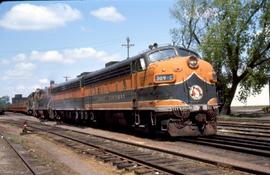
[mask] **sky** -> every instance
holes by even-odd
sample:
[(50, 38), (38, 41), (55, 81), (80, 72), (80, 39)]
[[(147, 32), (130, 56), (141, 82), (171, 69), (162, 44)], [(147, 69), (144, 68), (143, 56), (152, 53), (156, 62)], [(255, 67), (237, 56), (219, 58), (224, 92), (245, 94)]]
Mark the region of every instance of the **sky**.
[(127, 1), (123, 0), (74, 0), (70, 1), (38, 1), (4, 2), (0, 4), (0, 92), (0, 96), (7, 95), (11, 97), (19, 93), (27, 96), (37, 88), (43, 88), (49, 85), (50, 79), (58, 83), (65, 81), (64, 76), (74, 78), (82, 72), (87, 72), (96, 70), (104, 67), (105, 63), (114, 60), (122, 60), (126, 58), (126, 48), (121, 45), (126, 43), (126, 38), (130, 37), (131, 43), (135, 45), (130, 50), (130, 56), (134, 55), (148, 48), (148, 45), (156, 42), (162, 44), (171, 43), (170, 29), (177, 25), (170, 15), (169, 10), (174, 4), (175, 0), (131, 0)]

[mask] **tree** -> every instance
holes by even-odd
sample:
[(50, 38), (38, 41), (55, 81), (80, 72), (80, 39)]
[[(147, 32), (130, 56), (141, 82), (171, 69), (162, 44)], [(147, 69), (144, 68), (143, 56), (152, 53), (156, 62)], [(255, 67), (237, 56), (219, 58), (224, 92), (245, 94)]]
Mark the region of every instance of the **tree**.
[[(238, 96), (238, 100), (245, 101), (249, 95), (254, 95), (260, 93), (262, 88), (267, 82), (267, 75), (270, 69), (270, 0), (233, 0), (225, 1), (221, 0), (205, 1), (188, 0), (190, 1), (178, 0), (171, 12), (172, 16), (181, 24), (180, 28), (171, 30), (173, 40), (185, 47), (193, 46), (199, 48), (204, 58), (211, 63), (216, 71), (218, 79), (217, 88), (223, 90), (223, 96), (224, 106), (222, 106), (223, 112), (227, 114), (231, 113), (230, 107), (238, 85), (240, 89)], [(192, 27), (183, 27), (190, 23)], [(188, 35), (184, 37), (180, 36), (183, 34)], [(181, 44), (192, 42), (192, 44)], [(186, 9), (183, 11), (178, 11), (181, 9)]]

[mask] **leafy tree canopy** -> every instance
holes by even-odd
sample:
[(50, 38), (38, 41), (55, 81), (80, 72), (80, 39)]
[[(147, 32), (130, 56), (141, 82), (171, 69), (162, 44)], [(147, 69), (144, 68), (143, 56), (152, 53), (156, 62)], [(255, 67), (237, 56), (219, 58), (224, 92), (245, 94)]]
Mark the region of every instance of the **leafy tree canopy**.
[(218, 81), (217, 87), (223, 91), (224, 111), (230, 115), (230, 106), (236, 91), (237, 85), (241, 86), (238, 96), (238, 100), (245, 101), (249, 95), (255, 95), (261, 92), (262, 87), (266, 84), (268, 79), (267, 75), (270, 69), (270, 0), (215, 0), (211, 1), (207, 0), (178, 0), (170, 11), (172, 16), (179, 24), (179, 28), (171, 29), (173, 41), (185, 47), (198, 48), (206, 60), (212, 63), (217, 73)]

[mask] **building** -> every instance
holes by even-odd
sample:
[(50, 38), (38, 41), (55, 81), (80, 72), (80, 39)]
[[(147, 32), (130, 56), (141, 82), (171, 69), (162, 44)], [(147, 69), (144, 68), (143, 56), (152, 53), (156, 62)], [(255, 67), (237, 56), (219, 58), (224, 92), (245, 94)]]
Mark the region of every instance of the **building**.
[[(263, 87), (265, 88), (263, 88), (261, 93), (255, 96), (251, 96), (247, 98), (247, 102), (246, 103), (242, 103), (239, 101), (238, 101), (236, 97), (234, 97), (233, 102), (232, 100), (232, 105), (230, 106), (266, 106), (270, 105), (270, 99), (269, 88), (269, 84), (268, 84)], [(239, 89), (238, 87), (237, 90), (235, 94), (236, 94), (235, 96), (237, 96)]]

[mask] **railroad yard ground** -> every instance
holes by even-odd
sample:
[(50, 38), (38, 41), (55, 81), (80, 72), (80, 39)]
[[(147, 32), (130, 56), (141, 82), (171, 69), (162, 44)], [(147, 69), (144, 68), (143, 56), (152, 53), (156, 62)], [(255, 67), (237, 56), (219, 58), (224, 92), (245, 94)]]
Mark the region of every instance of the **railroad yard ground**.
[[(82, 154), (78, 154), (70, 149), (68, 147), (53, 141), (46, 137), (39, 136), (35, 134), (22, 134), (22, 128), (13, 127), (9, 125), (3, 124), (2, 125), (0, 121), (0, 130), (8, 134), (8, 137), (16, 143), (21, 144), (25, 149), (25, 151), (29, 152), (33, 157), (37, 157), (43, 162), (45, 166), (52, 170), (49, 174), (63, 175), (70, 174), (75, 174), (73, 175), (82, 174), (89, 174), (93, 175), (106, 174), (118, 174), (117, 170), (112, 166), (108, 165), (104, 166), (101, 162), (97, 161), (92, 158), (87, 157)], [(25, 119), (29, 117), (21, 114), (14, 114), (8, 113), (6, 117), (1, 117), (1, 119), (13, 117)], [(21, 174), (14, 171), (9, 172), (4, 169), (0, 168), (0, 174)], [(5, 164), (11, 167), (17, 167), (16, 162), (10, 161)], [(37, 121), (32, 116), (30, 120)], [(5, 145), (1, 144), (2, 149)], [(1, 160), (3, 160), (0, 154)], [(1, 163), (1, 168), (3, 164), (6, 165)], [(9, 159), (9, 157), (6, 158)]]
[(224, 120), (241, 120), (248, 119), (265, 120), (269, 120), (270, 118), (270, 113), (265, 113), (263, 110), (263, 108), (266, 106), (240, 106), (238, 107), (231, 107), (232, 113), (232, 115), (219, 115), (218, 118)]
[[(38, 119), (23, 114), (8, 113), (0, 117), (0, 135), (2, 134), (0, 141), (0, 174), (31, 174), (23, 164), (17, 159), (15, 154), (4, 141), (3, 137), (7, 138), (13, 145), (20, 145), (21, 152), (27, 153), (27, 157), (35, 161), (37, 168), (33, 167), (36, 171), (43, 172), (38, 174), (82, 174), (101, 175), (122, 174), (128, 175), (131, 174), (146, 174), (148, 172), (129, 171), (126, 169), (118, 169), (112, 162), (99, 159), (94, 156), (90, 156), (83, 151), (77, 150), (66, 144), (60, 142), (55, 139), (51, 138), (49, 134), (44, 134), (29, 130), (28, 134), (21, 134), (22, 130), (22, 125), (18, 126), (8, 123), (10, 120), (22, 122), (26, 120), (38, 122)], [(220, 172), (224, 174), (245, 174), (254, 173), (258, 170), (266, 174), (270, 174), (270, 158), (269, 150), (256, 150), (258, 154), (251, 152), (248, 147), (244, 148), (237, 146), (233, 146), (229, 145), (227, 149), (219, 146), (218, 142), (214, 146), (208, 143), (204, 144), (196, 143), (198, 140), (194, 142), (186, 141), (190, 138), (176, 138), (172, 139), (166, 138), (151, 138), (128, 134), (120, 132), (104, 130), (85, 126), (74, 126), (63, 124), (57, 125), (55, 122), (47, 121), (44, 124), (81, 132), (132, 143), (169, 151), (179, 154), (186, 158), (194, 159), (194, 167), (203, 166), (207, 161), (211, 164), (208, 169), (200, 172), (194, 168), (184, 172), (183, 174), (219, 174)], [(235, 114), (242, 117), (219, 116), (219, 121), (241, 120), (246, 123), (248, 119), (252, 119), (251, 123), (255, 122), (253, 117), (249, 117), (253, 114), (260, 115), (258, 119), (266, 122), (257, 122), (269, 127), (270, 114), (263, 114), (259, 109), (253, 109), (249, 111), (241, 112), (242, 109), (237, 109)], [(258, 138), (256, 134), (249, 136), (249, 139), (259, 139), (267, 142), (262, 144), (269, 148), (270, 137), (269, 130), (264, 131), (258, 130)], [(229, 130), (225, 125), (224, 128), (219, 128), (218, 137), (232, 135), (231, 140), (235, 135), (231, 132), (227, 133), (222, 131)], [(244, 138), (247, 136), (238, 133), (237, 137)], [(203, 139), (199, 142), (204, 143), (208, 141)], [(251, 128), (252, 131), (257, 132), (256, 128)], [(241, 151), (241, 149), (245, 149), (250, 152)], [(248, 167), (250, 170), (246, 171), (244, 167)], [(213, 140), (218, 138), (208, 138)], [(149, 174), (153, 174), (151, 171)]]

